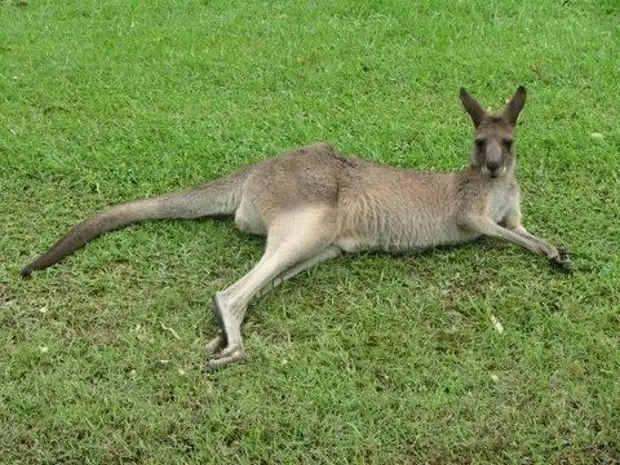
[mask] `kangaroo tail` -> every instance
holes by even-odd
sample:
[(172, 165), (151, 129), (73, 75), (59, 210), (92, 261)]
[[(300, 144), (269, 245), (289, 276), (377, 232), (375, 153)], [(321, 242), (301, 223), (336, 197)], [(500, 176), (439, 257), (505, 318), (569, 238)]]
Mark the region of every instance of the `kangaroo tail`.
[(33, 271), (44, 269), (58, 262), (68, 255), (85, 245), (88, 241), (108, 231), (120, 228), (127, 225), (146, 220), (176, 218), (190, 219), (199, 217), (233, 213), (239, 206), (241, 199), (243, 185), (251, 169), (246, 168), (234, 174), (207, 183), (199, 187), (115, 206), (96, 215), (75, 226), (46, 252), (21, 270), (21, 276), (28, 277)]

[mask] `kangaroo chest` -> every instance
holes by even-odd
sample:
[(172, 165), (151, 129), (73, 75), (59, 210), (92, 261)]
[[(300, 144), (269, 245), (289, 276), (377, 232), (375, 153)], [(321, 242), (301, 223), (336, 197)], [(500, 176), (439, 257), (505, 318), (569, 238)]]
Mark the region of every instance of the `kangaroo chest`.
[(518, 205), (519, 201), (519, 192), (517, 186), (499, 186), (490, 190), (488, 198), (488, 215), (493, 221), (497, 223), (504, 219), (507, 213)]

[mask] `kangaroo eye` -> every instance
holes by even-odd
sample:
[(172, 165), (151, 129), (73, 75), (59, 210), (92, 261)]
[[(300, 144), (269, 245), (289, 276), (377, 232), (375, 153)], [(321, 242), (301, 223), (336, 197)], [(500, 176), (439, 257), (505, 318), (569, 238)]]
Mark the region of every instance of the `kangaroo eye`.
[(509, 139), (507, 138), (502, 140), (503, 145), (508, 149), (512, 149), (511, 148), (513, 144), (513, 139)]
[(484, 149), (485, 145), (486, 145), (486, 141), (483, 139), (475, 139), (475, 144), (477, 147), (477, 148), (481, 150)]

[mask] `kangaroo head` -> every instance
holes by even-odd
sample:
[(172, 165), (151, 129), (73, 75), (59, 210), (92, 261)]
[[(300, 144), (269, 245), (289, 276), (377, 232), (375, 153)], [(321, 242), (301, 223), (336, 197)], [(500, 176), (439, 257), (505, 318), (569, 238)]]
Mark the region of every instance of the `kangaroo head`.
[(472, 119), (475, 131), (474, 145), (472, 151), (472, 167), (491, 178), (497, 178), (513, 171), (516, 159), (513, 141), (517, 119), (526, 102), (526, 89), (521, 85), (501, 113), (488, 113), (464, 88), (460, 88), (460, 100)]

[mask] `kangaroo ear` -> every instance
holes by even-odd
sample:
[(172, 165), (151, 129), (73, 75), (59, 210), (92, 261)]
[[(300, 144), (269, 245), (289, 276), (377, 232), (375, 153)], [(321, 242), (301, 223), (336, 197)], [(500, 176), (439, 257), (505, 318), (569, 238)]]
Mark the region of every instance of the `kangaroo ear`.
[(478, 127), (486, 113), (479, 103), (469, 94), (465, 88), (461, 88), (459, 93), (461, 101), (464, 107), (470, 116), (472, 120), (475, 127)]
[(526, 88), (520, 85), (516, 92), (506, 106), (504, 110), (504, 115), (513, 126), (516, 124), (518, 117), (524, 106), (526, 102)]

